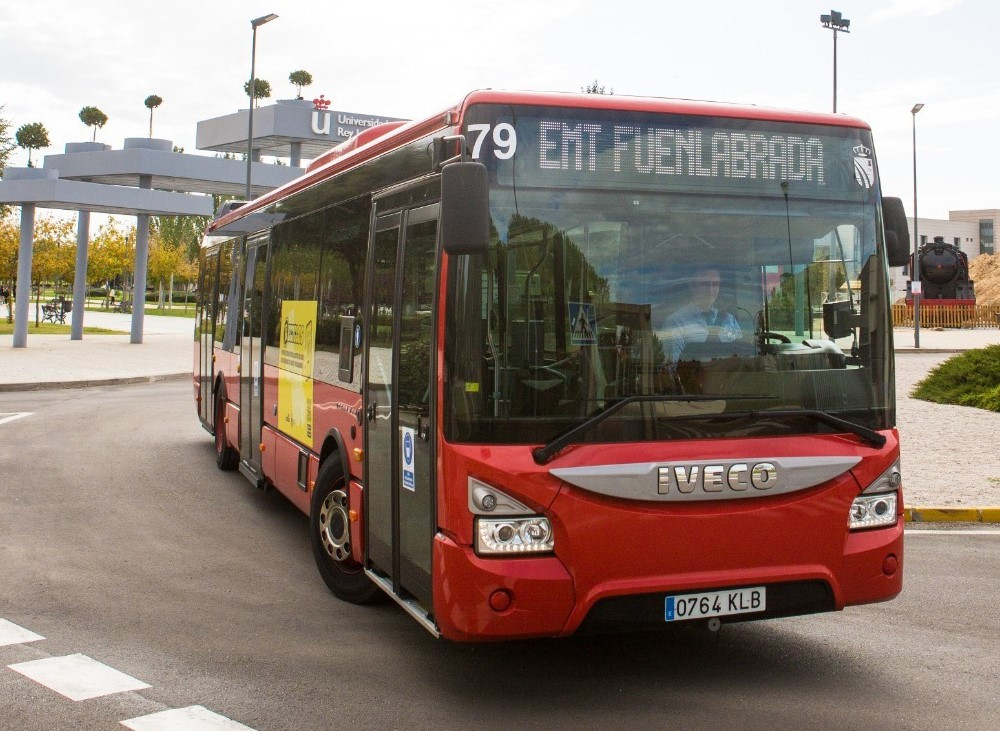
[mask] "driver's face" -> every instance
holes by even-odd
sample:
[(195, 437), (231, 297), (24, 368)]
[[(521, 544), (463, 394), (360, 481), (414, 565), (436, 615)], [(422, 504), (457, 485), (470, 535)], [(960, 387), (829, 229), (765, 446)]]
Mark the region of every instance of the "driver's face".
[(719, 295), (720, 283), (721, 279), (717, 270), (705, 270), (697, 273), (691, 284), (692, 302), (695, 306), (701, 309), (708, 309), (712, 307)]

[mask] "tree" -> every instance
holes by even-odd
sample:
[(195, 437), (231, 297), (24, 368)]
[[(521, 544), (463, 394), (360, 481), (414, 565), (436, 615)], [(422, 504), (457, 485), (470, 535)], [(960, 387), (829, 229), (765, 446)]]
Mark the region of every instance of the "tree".
[[(255, 107), (258, 106), (256, 102), (260, 99), (269, 98), (271, 95), (271, 88), (269, 82), (266, 80), (257, 78), (253, 80), (254, 82), (254, 87), (253, 100)], [(250, 87), (250, 83), (249, 79), (244, 85), (244, 91), (249, 97), (251, 92)]]
[(162, 311), (164, 304), (164, 284), (169, 283), (171, 306), (175, 280), (192, 283), (197, 277), (197, 258), (201, 235), (209, 220), (207, 217), (193, 216), (160, 216), (152, 218), (152, 233), (149, 260), (149, 274), (151, 279), (159, 282), (159, 307)]
[[(13, 150), (15, 146), (10, 136), (12, 123), (8, 120), (0, 117), (0, 173), (2, 173), (2, 169), (6, 166), (8, 157)], [(2, 113), (4, 108), (0, 105), (0, 113)]]
[(45, 148), (51, 145), (47, 131), (43, 124), (39, 122), (24, 124), (16, 131), (15, 136), (17, 144), (21, 147), (28, 150), (28, 167), (32, 167), (31, 154), (32, 150)]
[(584, 87), (581, 87), (581, 91), (590, 94), (606, 94), (613, 95), (614, 93), (613, 89), (606, 90), (605, 86), (599, 84), (596, 78), (593, 82)]
[(96, 133), (98, 128), (101, 128), (108, 122), (108, 116), (95, 106), (85, 106), (80, 110), (79, 115), (80, 120), (86, 125), (94, 128), (92, 141), (96, 141)]
[(126, 227), (114, 218), (110, 218), (91, 239), (88, 251), (88, 283), (98, 284), (110, 287), (111, 282), (131, 272), (134, 261), (135, 226)]
[(298, 99), (302, 99), (302, 88), (312, 84), (313, 78), (309, 72), (304, 70), (297, 70), (290, 73), (288, 78), (291, 83), (296, 86), (296, 94)]
[(149, 133), (149, 137), (152, 138), (153, 130), (153, 110), (162, 104), (163, 100), (160, 96), (153, 94), (146, 97), (144, 101), (145, 106), (150, 110)]
[(165, 242), (175, 248), (181, 249), (188, 260), (197, 260), (202, 235), (210, 219), (209, 217), (197, 216), (156, 216), (151, 219), (153, 231)]
[[(0, 116), (0, 177), (2, 177), (3, 168), (6, 167), (9, 156), (16, 146), (10, 136), (12, 123), (8, 120)], [(6, 206), (0, 206), (0, 220), (4, 217), (10, 209)], [(3, 106), (0, 106), (0, 115), (3, 111)]]
[(76, 248), (75, 221), (48, 217), (43, 217), (35, 223), (31, 278), (35, 288), (36, 308), (36, 327), (39, 323), (41, 316), (41, 297), (44, 284), (64, 285), (74, 279)]

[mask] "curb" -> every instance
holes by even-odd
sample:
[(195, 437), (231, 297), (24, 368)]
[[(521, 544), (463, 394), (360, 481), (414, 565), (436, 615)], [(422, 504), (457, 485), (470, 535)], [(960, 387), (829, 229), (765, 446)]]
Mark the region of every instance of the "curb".
[(192, 372), (185, 373), (161, 374), (154, 375), (101, 379), (46, 382), (35, 382), (0, 384), (0, 392), (19, 392), (60, 389), (87, 388), (92, 387), (178, 381), (192, 379)]
[(942, 506), (937, 507), (933, 506), (919, 507), (904, 507), (904, 522), (956, 522), (979, 523), (1000, 523), (1000, 507), (961, 508)]

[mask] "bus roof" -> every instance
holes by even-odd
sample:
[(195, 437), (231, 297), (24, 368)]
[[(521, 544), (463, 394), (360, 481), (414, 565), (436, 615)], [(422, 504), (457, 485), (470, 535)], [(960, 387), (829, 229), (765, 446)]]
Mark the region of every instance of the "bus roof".
[(488, 89), (470, 92), (460, 104), (424, 119), (405, 123), (393, 122), (375, 126), (338, 145), (312, 162), (303, 176), (239, 207), (227, 211), (210, 223), (207, 233), (211, 234), (255, 213), (290, 194), (306, 188), (335, 174), (434, 132), (459, 123), (466, 108), (478, 104), (503, 104), (615, 110), (770, 121), (871, 129), (863, 120), (843, 115), (697, 100), (579, 93), (498, 91)]

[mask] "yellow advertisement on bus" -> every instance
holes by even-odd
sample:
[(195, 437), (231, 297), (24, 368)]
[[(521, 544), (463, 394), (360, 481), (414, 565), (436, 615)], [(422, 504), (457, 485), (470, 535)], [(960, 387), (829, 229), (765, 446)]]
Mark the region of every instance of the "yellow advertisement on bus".
[(283, 432), (301, 443), (311, 444), (313, 432), (313, 391), (312, 374), (315, 349), (315, 332), (317, 313), (317, 301), (284, 300), (281, 307), (279, 350), (278, 397), (278, 425)]

